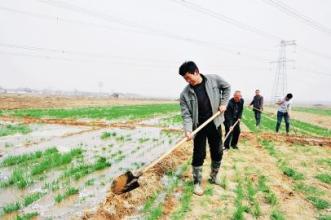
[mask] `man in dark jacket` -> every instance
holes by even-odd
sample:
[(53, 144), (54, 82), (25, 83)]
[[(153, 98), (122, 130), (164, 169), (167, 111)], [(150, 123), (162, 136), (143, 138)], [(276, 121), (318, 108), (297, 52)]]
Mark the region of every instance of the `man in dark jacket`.
[(202, 176), (202, 168), (206, 154), (206, 141), (208, 140), (210, 150), (211, 162), (210, 182), (214, 184), (220, 184), (219, 171), (223, 153), (222, 144), (221, 125), (223, 121), (223, 115), (216, 117), (213, 121), (209, 123), (192, 138), (192, 131), (211, 117), (211, 116), (219, 111), (223, 113), (226, 110), (226, 106), (230, 95), (230, 85), (218, 75), (207, 74), (205, 75), (201, 74), (197, 66), (194, 62), (190, 61), (182, 64), (179, 69), (179, 73), (188, 84), (184, 89), (180, 95), (180, 104), (185, 134), (188, 140), (193, 139), (193, 147), (192, 170), (194, 185), (194, 194), (199, 195), (203, 195), (203, 189), (201, 188)]
[[(241, 92), (236, 90), (232, 99), (231, 98), (227, 106), (227, 108), (224, 115), (225, 117), (225, 121), (224, 121), (226, 136), (228, 132), (232, 132), (224, 142), (224, 146), (227, 151), (231, 145), (231, 147), (235, 149), (239, 148), (237, 146), (239, 138), (240, 132), (240, 121), (242, 116), (243, 110), (244, 100), (242, 99)], [(234, 127), (234, 125), (238, 119), (239, 121)]]
[(253, 106), (253, 109), (256, 122), (256, 126), (259, 126), (260, 124), (261, 118), (261, 114), (263, 110), (263, 96), (260, 95), (260, 91), (258, 88), (255, 92), (255, 96), (254, 96), (252, 101), (249, 106)]

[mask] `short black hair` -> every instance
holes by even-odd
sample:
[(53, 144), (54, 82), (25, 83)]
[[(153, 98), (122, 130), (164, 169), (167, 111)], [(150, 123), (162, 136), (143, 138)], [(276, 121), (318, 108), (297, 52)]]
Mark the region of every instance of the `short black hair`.
[(290, 99), (294, 98), (293, 97), (292, 93), (288, 93), (286, 96), (286, 98)]
[(195, 72), (199, 73), (199, 70), (196, 64), (192, 61), (188, 61), (184, 62), (180, 67), (179, 70), (179, 74), (182, 76), (184, 76), (187, 72), (191, 74), (194, 74)]

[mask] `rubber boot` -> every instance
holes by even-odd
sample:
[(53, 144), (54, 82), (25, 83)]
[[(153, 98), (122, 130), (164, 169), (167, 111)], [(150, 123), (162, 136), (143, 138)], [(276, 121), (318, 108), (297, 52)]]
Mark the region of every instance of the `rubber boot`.
[(209, 178), (210, 183), (218, 185), (221, 185), (220, 177), (219, 175), (219, 171), (221, 163), (219, 160), (219, 162), (217, 161), (212, 161), (211, 166), (210, 180)]
[(201, 188), (202, 176), (202, 166), (192, 166), (192, 170), (194, 186), (194, 191), (193, 189), (194, 194), (201, 196), (202, 196), (204, 192), (203, 191), (202, 186)]

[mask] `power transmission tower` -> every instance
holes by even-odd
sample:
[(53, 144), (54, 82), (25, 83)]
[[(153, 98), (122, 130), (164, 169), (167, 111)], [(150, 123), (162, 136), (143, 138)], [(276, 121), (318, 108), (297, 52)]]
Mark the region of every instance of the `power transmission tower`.
[(104, 84), (102, 83), (104, 82), (99, 81), (98, 83), (99, 91), (99, 95), (103, 94), (102, 93), (102, 89)]
[(271, 102), (274, 103), (281, 98), (283, 98), (287, 92), (287, 63), (292, 62), (294, 62), (294, 60), (286, 59), (286, 47), (289, 46), (295, 46), (296, 44), (294, 40), (290, 41), (281, 40), (280, 44), (279, 53), (279, 57), (277, 61), (270, 62), (273, 64), (276, 64), (276, 68), (274, 82), (272, 90)]

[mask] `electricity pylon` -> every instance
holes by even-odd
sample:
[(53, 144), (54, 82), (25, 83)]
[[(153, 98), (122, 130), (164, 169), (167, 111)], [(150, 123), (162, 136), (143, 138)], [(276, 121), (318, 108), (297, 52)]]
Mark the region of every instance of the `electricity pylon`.
[(276, 69), (273, 87), (272, 90), (271, 102), (274, 103), (278, 100), (284, 97), (287, 92), (287, 63), (292, 62), (294, 62), (294, 60), (286, 59), (286, 46), (295, 46), (296, 44), (294, 40), (290, 41), (281, 40), (280, 44), (279, 53), (279, 57), (277, 61), (270, 62), (276, 64)]

